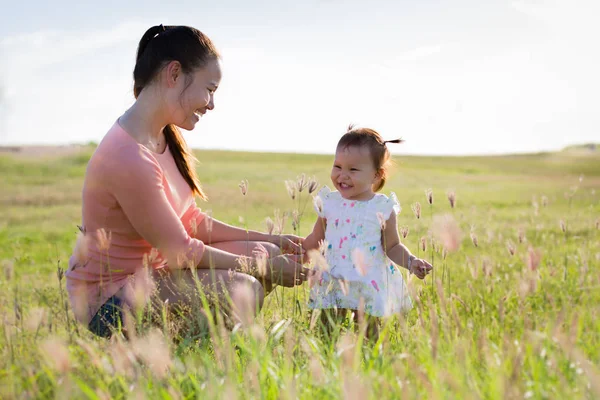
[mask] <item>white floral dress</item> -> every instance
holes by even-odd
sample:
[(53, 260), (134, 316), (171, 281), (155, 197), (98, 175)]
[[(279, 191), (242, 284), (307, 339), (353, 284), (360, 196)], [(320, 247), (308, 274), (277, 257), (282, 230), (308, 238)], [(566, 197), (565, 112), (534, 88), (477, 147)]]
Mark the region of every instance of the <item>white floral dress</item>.
[(387, 221), (392, 212), (398, 213), (401, 207), (393, 191), (389, 197), (378, 193), (369, 201), (345, 200), (338, 191), (333, 192), (326, 186), (318, 192), (323, 207), (315, 206), (317, 213), (326, 220), (325, 241), (325, 256), (328, 266), (315, 265), (323, 273), (310, 289), (309, 308), (314, 309), (341, 308), (359, 310), (362, 306), (366, 314), (379, 317), (390, 315), (412, 309), (412, 304), (402, 274), (386, 255), (383, 248), (380, 217)]

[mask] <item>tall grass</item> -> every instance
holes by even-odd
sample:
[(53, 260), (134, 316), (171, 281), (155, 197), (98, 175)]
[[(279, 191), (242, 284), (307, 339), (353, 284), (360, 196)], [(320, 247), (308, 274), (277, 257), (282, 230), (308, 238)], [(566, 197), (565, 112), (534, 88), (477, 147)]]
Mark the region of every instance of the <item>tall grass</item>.
[[(584, 160), (560, 154), (483, 158), (401, 158), (384, 190), (395, 191), (403, 205), (421, 201), (425, 188), (441, 194), (452, 188), (454, 201), (430, 203), (431, 218), (417, 218), (405, 208), (397, 223), (415, 234), (403, 238), (415, 254), (422, 237), (438, 239), (419, 255), (435, 259), (436, 275), (423, 282), (409, 281), (415, 307), (408, 315), (385, 320), (377, 343), (364, 340), (364, 330), (356, 329), (351, 318), (341, 321), (330, 336), (323, 335), (305, 305), (307, 287), (292, 289), (276, 288), (257, 317), (247, 310), (243, 295), (232, 300), (237, 311), (232, 323), (211, 312), (206, 298), (200, 297), (196, 310), (197, 321), (182, 321), (180, 315), (164, 310), (155, 327), (136, 318), (137, 334), (126, 341), (117, 335), (109, 341), (98, 339), (76, 323), (65, 303), (63, 269), (76, 237), (80, 214), (79, 195), (87, 154), (59, 159), (38, 161), (0, 157), (3, 173), (0, 177), (2, 211), (0, 215), (0, 255), (3, 270), (0, 279), (0, 317), (2, 321), (0, 373), (0, 398), (423, 398), (600, 398), (600, 235), (599, 226), (600, 156), (589, 156)], [(284, 231), (308, 234), (315, 219), (306, 190), (291, 202), (283, 183), (303, 173), (327, 184), (330, 157), (218, 152), (199, 152), (199, 174), (212, 202), (201, 207), (212, 210), (213, 217), (238, 225), (241, 215), (247, 229), (263, 229), (265, 218), (278, 209), (280, 224), (286, 212)], [(443, 238), (436, 236), (435, 221), (450, 213), (462, 235), (456, 249), (443, 257)], [(242, 197), (238, 183), (247, 178), (246, 194)]]

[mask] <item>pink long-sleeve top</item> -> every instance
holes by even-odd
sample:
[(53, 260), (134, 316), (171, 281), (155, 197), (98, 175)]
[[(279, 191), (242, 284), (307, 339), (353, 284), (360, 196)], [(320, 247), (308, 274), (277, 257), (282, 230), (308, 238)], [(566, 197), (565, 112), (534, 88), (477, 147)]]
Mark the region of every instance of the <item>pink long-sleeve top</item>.
[[(204, 243), (194, 237), (195, 229), (202, 222), (204, 215), (196, 205), (193, 192), (180, 173), (168, 147), (163, 154), (155, 153), (135, 141), (116, 121), (95, 151), (87, 167), (82, 196), (82, 221), (86, 234), (69, 261), (69, 268), (66, 274), (69, 297), (77, 318), (82, 322), (89, 323), (103, 303), (118, 292), (123, 301), (132, 308), (139, 299), (139, 287), (147, 288), (148, 268), (159, 269), (168, 263), (172, 266), (180, 266), (184, 262), (199, 262), (204, 252)], [(102, 228), (111, 242), (103, 241)]]

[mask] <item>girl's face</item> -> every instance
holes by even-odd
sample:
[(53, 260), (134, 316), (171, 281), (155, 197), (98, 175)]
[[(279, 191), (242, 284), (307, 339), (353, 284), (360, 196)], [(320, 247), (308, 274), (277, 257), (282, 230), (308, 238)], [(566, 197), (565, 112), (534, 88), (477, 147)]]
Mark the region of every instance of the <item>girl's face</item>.
[(220, 82), (222, 74), (219, 60), (215, 59), (210, 61), (203, 67), (188, 75), (181, 73), (174, 80), (167, 94), (167, 101), (169, 105), (171, 122), (181, 128), (187, 130), (192, 130), (203, 115), (209, 110), (214, 109), (214, 94)]
[(335, 187), (345, 199), (354, 200), (369, 200), (374, 196), (373, 185), (377, 182), (379, 175), (373, 164), (369, 149), (354, 146), (353, 147), (341, 148), (337, 149), (334, 162), (331, 173), (331, 180)]

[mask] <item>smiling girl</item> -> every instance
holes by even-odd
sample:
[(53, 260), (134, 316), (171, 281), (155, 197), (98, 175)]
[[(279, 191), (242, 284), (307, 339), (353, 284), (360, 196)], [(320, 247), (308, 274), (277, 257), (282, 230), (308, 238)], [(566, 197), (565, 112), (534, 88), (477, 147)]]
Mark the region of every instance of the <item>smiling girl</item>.
[(390, 154), (386, 143), (400, 143), (401, 140), (384, 141), (376, 131), (367, 128), (355, 129), (351, 126), (338, 143), (331, 172), (331, 180), (336, 191), (331, 191), (326, 185), (319, 193), (314, 202), (318, 217), (312, 232), (302, 244), (306, 250), (321, 248), (325, 256), (322, 265), (317, 264), (309, 300), (309, 308), (331, 310), (322, 321), (327, 325), (331, 317), (344, 316), (350, 310), (364, 312), (369, 318), (370, 334), (377, 335), (377, 317), (389, 316), (409, 309), (411, 304), (403, 278), (395, 265), (403, 266), (422, 280), (432, 268), (429, 263), (414, 256), (400, 241), (397, 227), (396, 216), (400, 209), (396, 196), (393, 192), (389, 197), (378, 192), (385, 185)]

